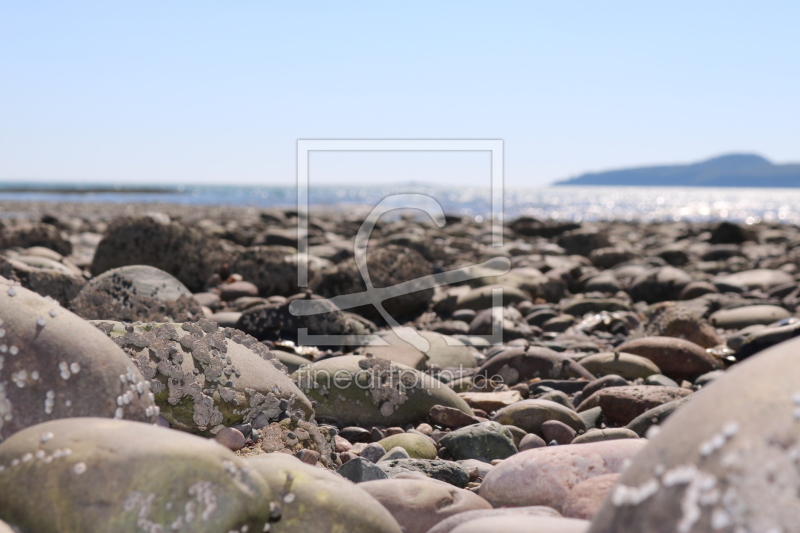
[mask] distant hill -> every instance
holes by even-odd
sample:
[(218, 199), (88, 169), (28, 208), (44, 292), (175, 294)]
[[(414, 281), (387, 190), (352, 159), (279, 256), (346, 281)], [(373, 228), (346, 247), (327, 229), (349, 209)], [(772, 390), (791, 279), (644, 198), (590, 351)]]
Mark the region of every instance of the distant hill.
[(800, 164), (776, 165), (759, 155), (747, 154), (732, 154), (718, 157), (695, 164), (645, 167), (590, 173), (554, 183), (554, 185), (653, 186), (729, 187), (800, 187)]

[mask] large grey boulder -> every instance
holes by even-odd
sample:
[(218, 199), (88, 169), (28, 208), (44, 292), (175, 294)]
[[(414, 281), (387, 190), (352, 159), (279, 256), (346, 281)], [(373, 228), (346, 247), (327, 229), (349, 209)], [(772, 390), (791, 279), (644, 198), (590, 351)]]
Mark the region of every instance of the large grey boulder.
[(52, 419), (80, 416), (108, 417), (154, 422), (158, 413), (145, 378), (122, 350), (88, 323), (62, 307), (56, 302), (0, 278), (0, 441), (29, 426)]
[(648, 531), (656, 533), (716, 531), (731, 533), (738, 531), (797, 531), (800, 512), (800, 473), (797, 460), (800, 450), (800, 374), (796, 371), (800, 340), (792, 340), (770, 348), (734, 367), (723, 376), (715, 380), (668, 418), (646, 448), (636, 457), (596, 516), (591, 531), (620, 533)]

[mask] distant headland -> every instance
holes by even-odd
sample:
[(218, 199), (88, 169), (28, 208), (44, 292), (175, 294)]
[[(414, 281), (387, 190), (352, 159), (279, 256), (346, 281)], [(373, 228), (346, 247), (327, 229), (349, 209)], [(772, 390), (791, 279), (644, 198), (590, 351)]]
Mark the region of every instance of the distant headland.
[(791, 164), (777, 165), (761, 156), (753, 154), (730, 154), (691, 164), (642, 167), (584, 174), (579, 176), (553, 183), (557, 186), (579, 185), (584, 186), (658, 186), (709, 187), (774, 187), (795, 188), (800, 187), (800, 164)]

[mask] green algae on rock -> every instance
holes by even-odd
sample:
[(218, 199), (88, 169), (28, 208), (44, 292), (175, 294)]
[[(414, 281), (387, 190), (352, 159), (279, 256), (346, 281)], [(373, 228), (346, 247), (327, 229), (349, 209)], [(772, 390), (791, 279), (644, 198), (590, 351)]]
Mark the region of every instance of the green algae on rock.
[(473, 414), (471, 408), (451, 389), (445, 384), (412, 368), (369, 356), (344, 356), (327, 359), (299, 369), (292, 376), (308, 397), (316, 402), (316, 415), (318, 419), (331, 419), (347, 425), (380, 425), (385, 426), (400, 425), (424, 419), (433, 405), (440, 405), (456, 408), (469, 415)]

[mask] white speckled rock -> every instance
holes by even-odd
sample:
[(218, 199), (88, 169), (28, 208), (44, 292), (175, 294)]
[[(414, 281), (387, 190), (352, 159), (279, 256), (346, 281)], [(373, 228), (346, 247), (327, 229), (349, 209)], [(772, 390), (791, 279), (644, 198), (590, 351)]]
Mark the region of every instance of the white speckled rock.
[(738, 531), (773, 531), (796, 532), (800, 526), (800, 471), (797, 460), (800, 455), (800, 374), (797, 370), (800, 354), (800, 340), (790, 340), (763, 351), (735, 367), (700, 391), (695, 398), (670, 415), (644, 450), (633, 461), (596, 515), (591, 531), (595, 533), (638, 533), (644, 531), (658, 533), (718, 531), (728, 533)]
[(72, 418), (53, 421), (26, 428), (0, 444), (0, 518), (26, 533), (140, 533), (144, 531), (240, 531), (244, 525), (251, 531), (261, 531), (270, 518), (270, 505), (273, 495), (267, 482), (242, 459), (229, 450), (213, 441), (181, 432), (142, 423), (94, 418)]
[(479, 494), (496, 507), (506, 506), (515, 507), (542, 505), (550, 506), (560, 511), (566, 497), (575, 485), (591, 477), (621, 471), (626, 461), (630, 459), (646, 445), (646, 439), (624, 439), (612, 441), (538, 448), (521, 452), (503, 461), (489, 472), (481, 485)]
[(158, 413), (144, 377), (121, 349), (90, 324), (62, 307), (54, 301), (0, 279), (0, 441), (26, 427), (52, 419), (81, 416), (114, 417), (140, 421), (155, 422)]

